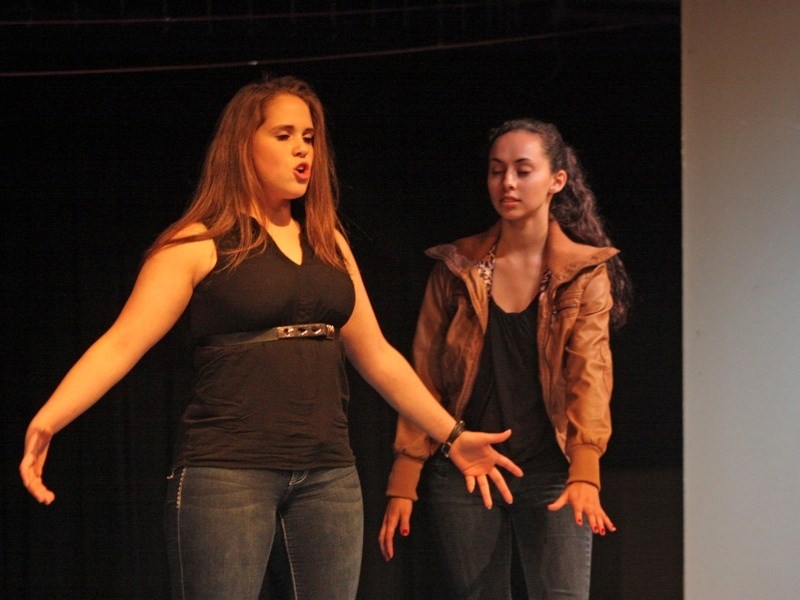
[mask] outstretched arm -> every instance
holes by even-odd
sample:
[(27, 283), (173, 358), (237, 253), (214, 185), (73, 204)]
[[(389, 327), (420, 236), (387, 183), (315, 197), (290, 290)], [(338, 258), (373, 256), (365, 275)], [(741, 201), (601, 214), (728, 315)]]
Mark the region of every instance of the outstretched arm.
[(170, 246), (160, 251), (144, 263), (131, 294), (115, 322), (81, 357), (69, 371), (50, 397), (30, 422), (26, 433), (23, 457), (19, 469), (23, 484), (40, 503), (50, 504), (55, 498), (54, 493), (45, 486), (42, 479), (43, 468), (52, 436), (58, 432), (91, 407), (130, 371), (144, 354), (169, 331), (186, 308), (195, 286), (212, 268), (215, 260), (215, 252), (212, 240)]
[[(388, 343), (381, 331), (370, 302), (354, 257), (344, 238), (340, 235), (339, 243), (347, 262), (349, 272), (354, 284), (356, 298), (354, 311), (341, 333), (348, 358), (367, 382), (399, 412), (428, 434), (432, 439), (442, 442), (446, 440), (457, 422), (429, 392), (406, 359)], [(474, 489), (476, 481), (487, 507), (492, 507), (487, 477), (492, 480), (507, 502), (512, 500), (511, 494), (498, 468), (502, 467), (515, 475), (521, 475), (521, 471), (511, 460), (495, 451), (491, 445), (502, 442), (511, 434), (507, 431), (499, 434), (464, 432), (453, 445), (450, 456), (454, 463), (468, 477), (468, 484)]]

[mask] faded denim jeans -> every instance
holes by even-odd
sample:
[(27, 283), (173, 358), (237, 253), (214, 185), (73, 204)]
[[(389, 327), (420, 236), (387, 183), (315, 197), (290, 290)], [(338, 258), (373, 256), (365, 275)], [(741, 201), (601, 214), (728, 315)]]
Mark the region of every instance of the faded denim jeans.
[(466, 490), (464, 477), (451, 462), (437, 455), (429, 460), (423, 472), (420, 488), (420, 499), (424, 504), (437, 551), (448, 579), (453, 598), (475, 600), (502, 600), (511, 598), (512, 543), (516, 543), (529, 600), (589, 599), (592, 534), (586, 522), (581, 526), (575, 525), (572, 508), (568, 505), (558, 512), (550, 512), (546, 506), (555, 500), (563, 490), (566, 477), (564, 473), (526, 473), (522, 478), (505, 477), (514, 497), (514, 503), (508, 506), (493, 486), (493, 509), (487, 510), (478, 491), (470, 495)]
[(358, 585), (363, 541), (363, 511), (360, 484), (355, 467), (292, 471), (188, 467), (174, 470), (168, 478), (165, 524), (173, 600), (257, 600), (263, 583), (274, 539), (278, 534), (289, 573), (281, 574), (292, 598), (305, 600), (332, 599), (350, 600), (355, 599)]

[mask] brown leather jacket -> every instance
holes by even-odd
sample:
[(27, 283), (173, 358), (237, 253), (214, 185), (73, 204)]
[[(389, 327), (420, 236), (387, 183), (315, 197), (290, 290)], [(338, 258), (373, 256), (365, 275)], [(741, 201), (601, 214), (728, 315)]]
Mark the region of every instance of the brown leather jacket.
[[(609, 320), (612, 298), (605, 262), (619, 251), (610, 247), (600, 248), (573, 243), (551, 219), (545, 251), (545, 266), (551, 273), (548, 286), (539, 296), (537, 337), (542, 397), (558, 442), (569, 462), (568, 482), (585, 481), (600, 487), (599, 458), (605, 451), (612, 430), (609, 406), (612, 387), (612, 362), (609, 344)], [(428, 388), (456, 418), (460, 418), (470, 397), (476, 377), (488, 319), (488, 292), (476, 264), (492, 250), (501, 229), (498, 223), (488, 231), (429, 249), (425, 254), (438, 260), (429, 278), (418, 320), (413, 347), (413, 361), (417, 372)], [(400, 415), (394, 445), (395, 458), (386, 495), (417, 500), (416, 488), (424, 462), (440, 445)]]

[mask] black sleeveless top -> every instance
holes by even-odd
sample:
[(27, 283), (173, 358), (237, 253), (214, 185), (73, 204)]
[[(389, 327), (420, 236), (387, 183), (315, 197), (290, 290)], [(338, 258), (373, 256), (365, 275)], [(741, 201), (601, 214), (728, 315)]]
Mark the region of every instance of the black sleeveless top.
[[(183, 415), (173, 466), (212, 466), (234, 468), (266, 468), (292, 470), (353, 465), (355, 459), (349, 443), (347, 413), (349, 394), (342, 341), (322, 338), (294, 338), (226, 346), (196, 346), (193, 396)], [(303, 239), (303, 260), (300, 266), (292, 261), (271, 240), (265, 251), (253, 253), (234, 269), (223, 270), (224, 258), (195, 289), (189, 307), (190, 327), (195, 340), (211, 335), (265, 330), (276, 326), (309, 323), (327, 323), (341, 328), (350, 317), (356, 300), (350, 275), (321, 262)]]
[(521, 313), (507, 313), (490, 298), (488, 324), (476, 382), (470, 400), (465, 409), (464, 419), (469, 429), (497, 432), (512, 428), (512, 436), (505, 442), (497, 446), (498, 450), (511, 458), (527, 472), (561, 472), (567, 469), (567, 462), (557, 443), (553, 427), (545, 410), (540, 390), (536, 333), (538, 297)]

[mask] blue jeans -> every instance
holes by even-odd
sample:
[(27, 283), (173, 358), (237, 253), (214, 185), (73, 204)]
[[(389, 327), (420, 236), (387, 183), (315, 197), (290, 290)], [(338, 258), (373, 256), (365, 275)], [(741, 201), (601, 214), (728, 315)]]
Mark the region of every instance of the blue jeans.
[(281, 529), (282, 553), (288, 564), (288, 573), (280, 575), (293, 599), (334, 599), (351, 600), (356, 597), (360, 570), (363, 539), (363, 510), (360, 483), (355, 467), (298, 471), (254, 470), (197, 467), (177, 468), (168, 478), (165, 524), (173, 600), (258, 600), (277, 527)]
[(516, 545), (529, 600), (588, 599), (590, 582), (592, 534), (586, 522), (581, 527), (575, 524), (571, 505), (553, 513), (545, 508), (563, 492), (565, 480), (564, 473), (527, 473), (521, 478), (505, 477), (515, 498), (513, 504), (507, 505), (493, 487), (493, 509), (486, 510), (479, 492), (467, 493), (463, 476), (450, 461), (435, 455), (426, 464), (421, 481), (420, 496), (428, 512), (427, 517), (453, 598), (476, 600), (499, 600), (511, 598), (512, 543)]

